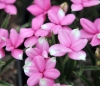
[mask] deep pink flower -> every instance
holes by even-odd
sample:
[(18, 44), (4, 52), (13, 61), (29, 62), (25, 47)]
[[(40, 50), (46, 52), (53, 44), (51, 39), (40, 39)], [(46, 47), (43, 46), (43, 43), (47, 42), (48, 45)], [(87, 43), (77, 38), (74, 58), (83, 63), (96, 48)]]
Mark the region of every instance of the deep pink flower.
[(30, 5), (27, 9), (31, 14), (37, 16), (41, 15), (45, 15), (50, 8), (51, 8), (51, 4), (50, 0), (34, 0), (34, 4)]
[(15, 6), (13, 4), (17, 1), (15, 0), (0, 0), (0, 9), (4, 9), (6, 13), (13, 15), (16, 15), (17, 14), (17, 10)]
[(33, 59), (35, 56), (40, 56), (38, 55), (45, 57), (43, 58), (48, 58), (48, 56), (49, 44), (47, 40), (45, 38), (41, 37), (40, 37), (37, 42), (36, 45), (36, 47), (35, 48), (29, 47), (31, 48), (26, 49), (26, 52), (27, 56)]
[(0, 28), (0, 59), (4, 57), (5, 55), (5, 51), (4, 53), (3, 47), (6, 46), (6, 41), (8, 38), (8, 31), (6, 29)]
[[(45, 37), (44, 36), (48, 35), (48, 31), (44, 31), (44, 30), (40, 29), (42, 24), (44, 23), (45, 20), (45, 17), (44, 16), (39, 16), (37, 17), (32, 20), (32, 28), (23, 28), (20, 30), (20, 34), (22, 38), (27, 38), (24, 44), (25, 46), (25, 47), (29, 47), (35, 45), (38, 39), (39, 36)], [(34, 34), (34, 35), (33, 35)], [(27, 37), (28, 37), (28, 38)]]
[(87, 19), (83, 18), (80, 19), (80, 24), (82, 25), (83, 29), (81, 31), (82, 36), (81, 34), (81, 36), (82, 38), (86, 38), (90, 40), (91, 42), (89, 43), (93, 46), (96, 46), (100, 44), (100, 18), (97, 18), (94, 22), (94, 23)]
[(46, 59), (45, 58), (40, 56), (35, 56), (33, 60), (29, 58), (26, 59), (25, 64), (23, 68), (24, 68), (24, 71), (27, 76), (29, 76), (28, 80), (27, 81), (28, 86), (33, 86), (39, 83), (40, 85), (38, 86), (41, 86), (42, 83), (42, 86), (53, 86), (50, 84), (54, 84), (54, 80), (58, 78), (60, 74), (60, 72), (55, 68), (56, 64), (56, 61), (55, 57)]
[(17, 48), (23, 43), (24, 39), (25, 38), (21, 38), (20, 35), (20, 33), (19, 35), (15, 29), (11, 29), (10, 32), (10, 36), (8, 40), (7, 38), (6, 45), (6, 49), (7, 51), (11, 51), (11, 55), (15, 58), (21, 60), (23, 55), (23, 50)]
[(63, 29), (63, 26), (67, 26), (71, 24), (75, 19), (75, 15), (73, 14), (69, 14), (65, 15), (65, 13), (60, 7), (54, 6), (56, 7), (52, 7), (48, 12), (48, 17), (51, 22), (44, 24), (41, 26), (41, 29), (48, 31), (52, 31), (51, 32), (53, 31), (54, 34), (58, 34), (58, 31), (61, 29)]
[(78, 60), (85, 60), (86, 54), (82, 49), (86, 46), (87, 42), (87, 39), (81, 39), (80, 36), (81, 38), (80, 31), (77, 29), (75, 29), (71, 31), (69, 29), (69, 31), (65, 29), (63, 31), (63, 29), (59, 31), (58, 36), (58, 37), (60, 44), (56, 44), (50, 47), (49, 50), (50, 54), (54, 56), (62, 56), (66, 54), (67, 52), (68, 54), (68, 55), (71, 59)]
[(80, 11), (81, 10), (85, 7), (89, 7), (94, 6), (99, 4), (100, 2), (99, 0), (71, 0), (73, 3), (71, 7), (72, 11)]

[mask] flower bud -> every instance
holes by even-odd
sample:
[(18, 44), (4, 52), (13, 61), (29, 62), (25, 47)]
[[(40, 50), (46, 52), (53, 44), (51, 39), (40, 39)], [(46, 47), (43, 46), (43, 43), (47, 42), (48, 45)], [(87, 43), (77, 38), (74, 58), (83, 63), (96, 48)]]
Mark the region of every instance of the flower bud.
[(98, 60), (100, 60), (100, 49), (98, 48), (96, 48), (95, 54)]
[(68, 9), (68, 4), (69, 3), (65, 2), (60, 5), (60, 6), (66, 14), (67, 11)]

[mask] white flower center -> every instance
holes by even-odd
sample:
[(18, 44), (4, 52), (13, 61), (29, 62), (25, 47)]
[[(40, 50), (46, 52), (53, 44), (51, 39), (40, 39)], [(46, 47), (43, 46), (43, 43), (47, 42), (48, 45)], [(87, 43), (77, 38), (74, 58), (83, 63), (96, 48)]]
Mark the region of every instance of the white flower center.
[(97, 33), (97, 38), (99, 38), (100, 40), (100, 32), (98, 35)]

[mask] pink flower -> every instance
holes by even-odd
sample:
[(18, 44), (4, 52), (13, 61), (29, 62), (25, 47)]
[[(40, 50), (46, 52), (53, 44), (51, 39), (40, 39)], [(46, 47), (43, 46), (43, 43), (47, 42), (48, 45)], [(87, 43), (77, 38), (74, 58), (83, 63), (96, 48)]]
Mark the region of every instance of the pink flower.
[[(45, 17), (44, 16), (39, 16), (35, 18), (32, 20), (32, 28), (23, 28), (20, 30), (20, 33), (22, 38), (27, 38), (24, 44), (25, 45), (25, 47), (29, 47), (35, 45), (37, 41), (39, 36), (42, 36), (43, 37), (46, 36), (48, 33), (47, 31), (45, 31), (39, 28), (41, 28), (41, 26), (45, 20)], [(33, 35), (34, 34), (34, 35)], [(28, 37), (28, 38), (27, 37)]]
[(16, 15), (17, 14), (17, 10), (15, 6), (13, 4), (17, 1), (15, 0), (0, 0), (0, 9), (4, 9), (6, 13), (13, 15)]
[(37, 42), (36, 45), (36, 47), (35, 48), (29, 47), (31, 48), (26, 49), (26, 54), (28, 57), (33, 59), (35, 56), (40, 56), (38, 55), (45, 57), (43, 58), (48, 58), (48, 56), (49, 44), (47, 40), (45, 38), (41, 37), (40, 37)]
[(7, 39), (6, 45), (6, 49), (7, 51), (11, 51), (11, 55), (15, 58), (21, 60), (23, 55), (23, 50), (17, 48), (23, 43), (24, 39), (19, 36), (21, 35), (17, 33), (15, 29), (11, 29), (10, 31), (10, 35), (9, 39)]
[(5, 55), (5, 51), (4, 53), (3, 47), (6, 46), (6, 41), (8, 37), (8, 31), (6, 29), (0, 28), (0, 59), (4, 57)]
[(80, 31), (77, 29), (75, 29), (71, 31), (67, 31), (65, 28), (64, 30), (60, 30), (58, 34), (58, 37), (60, 44), (56, 44), (50, 47), (49, 50), (50, 54), (54, 56), (62, 56), (66, 54), (67, 52), (68, 54), (68, 55), (71, 59), (78, 60), (85, 60), (86, 54), (82, 49), (86, 46), (87, 42), (87, 39), (81, 39), (80, 36), (81, 38)]
[(41, 15), (45, 15), (50, 8), (51, 8), (51, 5), (50, 0), (34, 0), (34, 4), (30, 5), (27, 9), (31, 14), (37, 16)]
[(100, 2), (99, 0), (71, 0), (73, 3), (71, 7), (72, 11), (80, 11), (81, 10), (85, 7), (89, 7), (94, 6), (99, 4)]
[(83, 28), (81, 31), (81, 35), (82, 33), (81, 37), (84, 38), (85, 38), (91, 41), (90, 43), (92, 46), (96, 46), (100, 44), (100, 27), (99, 22), (100, 24), (100, 18), (98, 18), (93, 22), (95, 23), (92, 22), (87, 19), (83, 18), (82, 19), (81, 17), (80, 22)]
[(57, 83), (51, 86), (68, 86), (64, 84), (62, 85), (60, 85), (60, 83)]
[(43, 24), (41, 27), (41, 29), (48, 31), (51, 31), (52, 33), (52, 30), (54, 34), (58, 34), (58, 32), (59, 30), (65, 28), (62, 26), (67, 26), (71, 24), (75, 19), (75, 15), (71, 14), (69, 14), (65, 16), (65, 12), (59, 7), (55, 7), (57, 6), (53, 7), (48, 11), (48, 17), (51, 22), (49, 23)]
[(33, 86), (38, 84), (39, 82), (39, 86), (52, 86), (54, 84), (54, 80), (58, 78), (60, 74), (60, 72), (55, 68), (56, 64), (56, 60), (55, 57), (46, 59), (45, 58), (40, 56), (36, 56), (36, 58), (35, 56), (33, 60), (32, 60), (29, 58), (26, 59), (25, 64), (23, 68), (24, 68), (24, 71), (27, 76), (29, 76), (28, 80), (27, 81), (28, 86)]

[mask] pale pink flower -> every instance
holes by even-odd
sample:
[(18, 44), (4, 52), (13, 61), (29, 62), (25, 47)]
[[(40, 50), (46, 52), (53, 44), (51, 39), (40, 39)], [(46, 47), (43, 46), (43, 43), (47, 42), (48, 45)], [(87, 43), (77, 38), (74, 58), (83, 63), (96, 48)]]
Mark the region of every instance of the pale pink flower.
[(60, 83), (57, 83), (51, 86), (68, 86), (64, 84), (60, 85)]
[(25, 38), (21, 38), (20, 35), (20, 33), (19, 35), (15, 29), (11, 29), (10, 32), (10, 36), (8, 40), (7, 38), (6, 45), (6, 49), (7, 51), (11, 51), (11, 55), (15, 58), (21, 60), (23, 55), (23, 50), (17, 48), (23, 43), (24, 39)]
[(34, 86), (38, 84), (39, 82), (40, 85), (38, 86), (52, 86), (54, 84), (54, 80), (58, 78), (60, 74), (60, 72), (55, 68), (56, 64), (56, 58), (54, 57), (46, 59), (45, 58), (40, 56), (35, 56), (33, 60), (29, 58), (28, 57), (25, 61), (25, 64), (23, 68), (24, 68), (24, 71), (27, 76), (29, 76), (28, 80), (27, 81), (28, 86)]
[(6, 46), (6, 41), (8, 38), (8, 31), (6, 29), (0, 28), (0, 59), (4, 57), (5, 55), (5, 51), (4, 53), (3, 47)]
[(15, 0), (0, 0), (0, 9), (4, 9), (5, 12), (12, 15), (16, 15), (17, 14), (17, 10), (15, 6), (13, 4), (17, 1)]
[[(32, 21), (32, 28), (21, 28), (21, 30), (20, 30), (20, 34), (22, 38), (27, 38), (24, 44), (25, 45), (25, 47), (29, 47), (35, 45), (38, 39), (38, 37), (41, 36), (44, 37), (45, 36), (48, 35), (48, 31), (44, 31), (44, 30), (40, 29), (42, 24), (44, 23), (45, 20), (45, 17), (44, 16), (39, 16), (33, 19)], [(27, 37), (28, 37), (28, 38)]]
[(45, 38), (41, 37), (40, 37), (37, 42), (35, 48), (29, 47), (31, 48), (26, 49), (26, 52), (25, 50), (27, 57), (28, 55), (28, 57), (33, 59), (35, 56), (40, 56), (38, 55), (45, 57), (43, 58), (48, 58), (48, 56), (49, 44), (47, 40)]
[(68, 55), (71, 59), (78, 60), (85, 60), (86, 54), (82, 49), (86, 46), (87, 42), (87, 39), (81, 39), (80, 36), (81, 38), (80, 31), (77, 29), (75, 29), (71, 31), (67, 31), (65, 28), (63, 31), (63, 29), (59, 31), (58, 37), (60, 44), (56, 44), (51, 46), (49, 49), (50, 54), (54, 56), (59, 56), (57, 57), (65, 55), (67, 52), (68, 54)]
[(33, 15), (37, 16), (41, 15), (45, 15), (50, 8), (51, 8), (51, 4), (50, 0), (34, 0), (34, 3), (27, 8), (28, 11)]
[(93, 22), (90, 21), (90, 20), (83, 18), (80, 19), (80, 24), (82, 25), (83, 29), (81, 31), (81, 35), (82, 33), (81, 37), (84, 38), (85, 38), (91, 41), (90, 43), (92, 46), (96, 46), (100, 44), (100, 18), (98, 18)]
[(100, 2), (99, 0), (71, 0), (73, 3), (71, 7), (72, 11), (80, 11), (81, 10), (85, 7), (89, 7), (94, 6), (99, 4)]
[(57, 6), (53, 7), (48, 11), (48, 17), (51, 22), (44, 24), (41, 26), (41, 30), (42, 28), (43, 30), (52, 32), (52, 30), (54, 34), (58, 34), (58, 31), (61, 29), (63, 29), (63, 26), (67, 26), (71, 24), (75, 19), (75, 15), (73, 14), (69, 14), (65, 15), (65, 12), (59, 7), (55, 7)]

